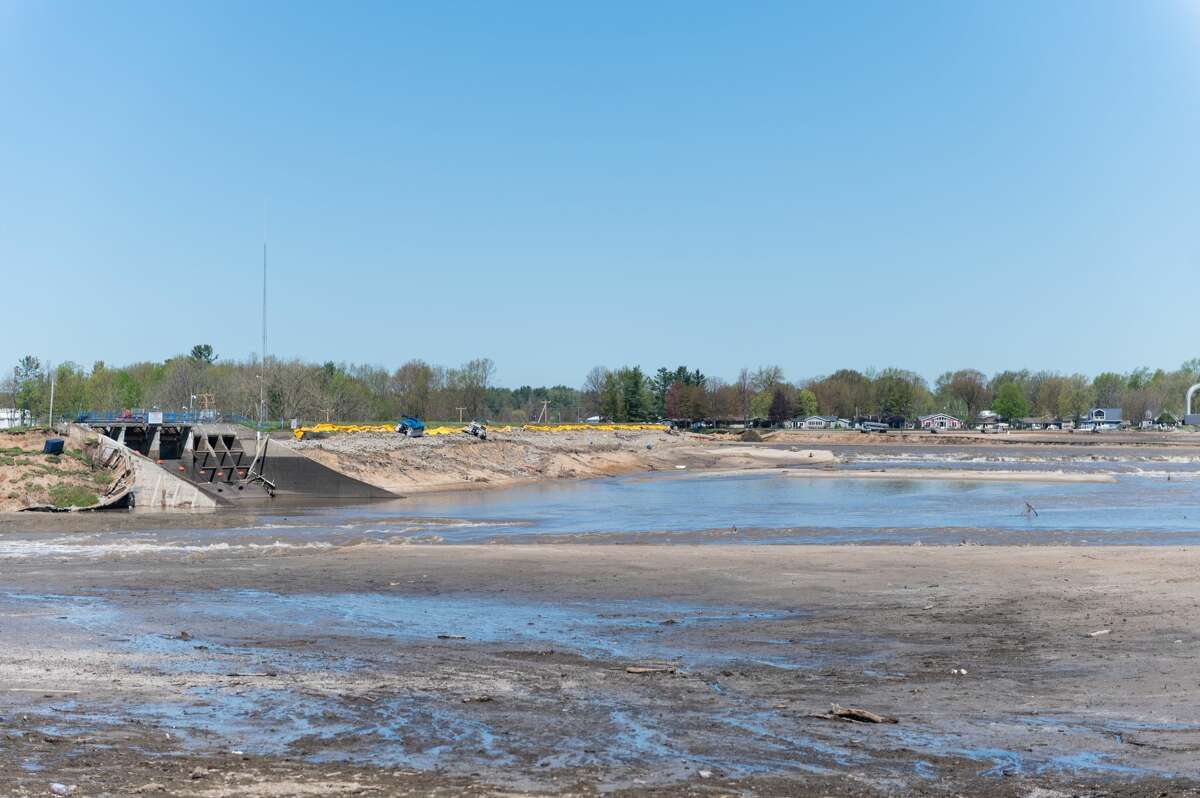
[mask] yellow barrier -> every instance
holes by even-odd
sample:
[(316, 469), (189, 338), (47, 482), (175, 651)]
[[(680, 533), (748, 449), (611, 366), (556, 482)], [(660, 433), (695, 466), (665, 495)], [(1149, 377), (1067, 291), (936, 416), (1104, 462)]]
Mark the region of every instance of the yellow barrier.
[[(465, 425), (463, 426), (444, 426), (433, 428), (427, 428), (424, 435), (445, 435), (465, 433)], [(488, 433), (503, 432), (511, 432), (513, 428), (507, 425), (502, 427), (487, 427)]]
[[(661, 424), (629, 423), (594, 424), (579, 424), (528, 424), (519, 428), (527, 431), (551, 433), (577, 431), (661, 431), (667, 429), (667, 425)], [(307, 434), (371, 432), (395, 432), (395, 426), (390, 424), (361, 424), (343, 425), (328, 423), (321, 423), (292, 430), (295, 440), (301, 440)], [(424, 435), (434, 436), (459, 434), (464, 432), (464, 428), (455, 426), (441, 426), (426, 429)], [(488, 427), (489, 433), (504, 433), (513, 431), (512, 426)]]
[(464, 429), (462, 427), (458, 427), (440, 426), (441, 427), (427, 428), (425, 431), (424, 435), (445, 435), (461, 433)]
[(310, 426), (298, 428), (292, 431), (295, 439), (300, 441), (306, 434), (315, 433), (324, 433), (345, 432), (349, 433), (362, 432), (395, 432), (395, 425), (387, 424), (359, 425), (340, 425), (328, 423), (320, 423)]

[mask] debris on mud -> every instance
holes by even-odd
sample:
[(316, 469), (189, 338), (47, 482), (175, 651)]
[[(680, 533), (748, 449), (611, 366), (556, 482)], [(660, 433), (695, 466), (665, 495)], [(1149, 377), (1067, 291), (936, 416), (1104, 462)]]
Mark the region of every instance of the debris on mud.
[(672, 665), (639, 665), (637, 666), (629, 666), (625, 668), (626, 673), (635, 674), (650, 674), (661, 673), (674, 674), (677, 670), (676, 666)]
[(826, 713), (817, 713), (809, 716), (818, 719), (845, 721), (862, 723), (885, 724), (895, 724), (899, 722), (897, 718), (876, 713), (865, 709), (852, 707), (844, 707), (832, 702), (830, 711)]

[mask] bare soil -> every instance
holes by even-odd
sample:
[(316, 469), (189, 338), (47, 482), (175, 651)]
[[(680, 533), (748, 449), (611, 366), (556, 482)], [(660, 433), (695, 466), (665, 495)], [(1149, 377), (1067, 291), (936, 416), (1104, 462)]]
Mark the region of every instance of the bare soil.
[(67, 440), (62, 456), (42, 454), (43, 443), (50, 437), (62, 437), (45, 430), (17, 432), (0, 431), (0, 513), (17, 511), (34, 505), (55, 504), (72, 495), (81, 500), (89, 495), (93, 502), (106, 491), (113, 475), (102, 469), (94, 469), (83, 456), (81, 451)]

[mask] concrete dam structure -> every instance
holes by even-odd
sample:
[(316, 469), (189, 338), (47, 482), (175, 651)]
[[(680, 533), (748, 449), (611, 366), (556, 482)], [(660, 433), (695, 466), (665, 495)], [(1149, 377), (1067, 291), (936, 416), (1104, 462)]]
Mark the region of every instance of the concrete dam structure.
[[(172, 478), (184, 481), (218, 505), (280, 501), (385, 499), (395, 497), (390, 492), (340, 473), (247, 428), (231, 424), (192, 423), (139, 418), (111, 420), (89, 424), (90, 428), (146, 459), (144, 466), (154, 466)], [(147, 468), (138, 470), (150, 482)]]

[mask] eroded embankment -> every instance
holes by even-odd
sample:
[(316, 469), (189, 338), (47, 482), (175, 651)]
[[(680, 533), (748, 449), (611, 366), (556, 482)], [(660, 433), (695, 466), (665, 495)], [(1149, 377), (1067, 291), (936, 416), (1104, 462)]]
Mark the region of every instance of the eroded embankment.
[(47, 430), (31, 430), (19, 432), (0, 432), (0, 512), (13, 512), (32, 508), (51, 509), (87, 508), (99, 505), (127, 491), (133, 479), (128, 462), (124, 457), (103, 455), (96, 444), (96, 438), (65, 437), (63, 454), (43, 454), (43, 446), (47, 439), (64, 437)]
[[(518, 430), (492, 433), (485, 442), (468, 435), (413, 438), (387, 433), (354, 433), (313, 440), (293, 441), (286, 445), (342, 473), (395, 493), (402, 493), (515, 484), (537, 480), (600, 477), (641, 471), (710, 466), (721, 459), (705, 448), (705, 439), (681, 433), (621, 431), (539, 432)], [(749, 452), (728, 454), (746, 462), (767, 462), (772, 458), (766, 449), (764, 458)]]

